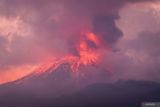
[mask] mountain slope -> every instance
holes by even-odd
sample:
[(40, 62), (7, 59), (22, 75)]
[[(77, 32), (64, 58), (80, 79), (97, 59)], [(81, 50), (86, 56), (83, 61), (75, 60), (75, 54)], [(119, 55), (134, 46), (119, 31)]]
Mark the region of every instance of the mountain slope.
[(142, 102), (151, 101), (160, 101), (160, 84), (152, 82), (132, 81), (122, 81), (111, 83), (109, 83), (111, 74), (102, 69), (92, 65), (87, 67), (83, 66), (81, 67), (80, 72), (84, 72), (83, 75), (78, 75), (72, 71), (70, 64), (66, 63), (63, 63), (55, 69), (48, 69), (50, 70), (39, 74), (33, 73), (23, 78), (16, 81), (5, 84), (0, 86), (0, 106), (5, 107), (62, 107), (117, 107), (140, 107)]

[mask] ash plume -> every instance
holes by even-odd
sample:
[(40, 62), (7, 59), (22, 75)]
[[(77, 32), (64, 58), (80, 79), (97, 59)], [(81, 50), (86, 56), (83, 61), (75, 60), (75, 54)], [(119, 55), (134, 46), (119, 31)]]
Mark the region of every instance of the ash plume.
[[(0, 21), (6, 22), (0, 26), (1, 36), (0, 43), (2, 47), (0, 50), (0, 54), (2, 54), (0, 57), (0, 64), (3, 65), (0, 69), (8, 69), (0, 72), (7, 72), (7, 76), (14, 68), (17, 68), (19, 72), (24, 72), (18, 69), (18, 68), (23, 66), (25, 68), (34, 68), (31, 66), (35, 66), (43, 63), (47, 60), (53, 58), (61, 58), (67, 55), (72, 55), (78, 57), (82, 56), (77, 50), (77, 44), (79, 44), (81, 39), (85, 41), (87, 46), (93, 51), (99, 52), (101, 55), (99, 65), (109, 71), (118, 76), (112, 77), (118, 79), (122, 77), (125, 78), (130, 78), (130, 75), (122, 75), (125, 74), (129, 74), (126, 72), (130, 72), (134, 74), (132, 70), (124, 66), (129, 64), (127, 62), (133, 63), (133, 61), (128, 55), (126, 50), (123, 50), (123, 44), (120, 42), (125, 39), (125, 33), (122, 26), (117, 24), (121, 19), (121, 15), (120, 12), (124, 7), (136, 4), (147, 3), (153, 3), (156, 1), (144, 0), (117, 0), (80, 0), (82, 1), (74, 0), (35, 0), (1, 0), (0, 3), (1, 8), (0, 13)], [(96, 43), (93, 43), (94, 40), (88, 40), (85, 36), (88, 32), (94, 34), (98, 39), (100, 44), (97, 47)], [(144, 74), (149, 72), (148, 71), (142, 70)], [(137, 79), (136, 73), (133, 79)], [(124, 65), (120, 61), (124, 61)], [(128, 50), (127, 46), (124, 48)], [(117, 73), (118, 71), (124, 73)], [(113, 67), (115, 68), (111, 68), (110, 65)], [(142, 69), (137, 69), (138, 71)]]

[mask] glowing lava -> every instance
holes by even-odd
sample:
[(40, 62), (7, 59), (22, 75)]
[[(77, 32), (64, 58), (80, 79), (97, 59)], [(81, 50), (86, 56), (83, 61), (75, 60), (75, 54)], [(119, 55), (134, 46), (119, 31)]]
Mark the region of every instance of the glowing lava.
[(58, 58), (55, 60), (48, 61), (45, 65), (39, 66), (41, 67), (36, 70), (35, 69), (36, 73), (40, 74), (44, 72), (50, 72), (54, 70), (60, 65), (64, 63), (66, 63), (70, 64), (71, 68), (73, 72), (77, 72), (79, 68), (82, 64), (84, 66), (91, 65), (97, 63), (99, 59), (99, 55), (100, 55), (96, 48), (90, 46), (88, 42), (88, 41), (93, 43), (91, 44), (94, 44), (94, 46), (99, 47), (100, 45), (100, 44), (99, 40), (95, 34), (91, 33), (87, 33), (81, 38), (80, 39), (80, 40), (76, 47), (76, 49), (79, 55), (78, 56), (70, 55), (65, 56), (61, 58)]

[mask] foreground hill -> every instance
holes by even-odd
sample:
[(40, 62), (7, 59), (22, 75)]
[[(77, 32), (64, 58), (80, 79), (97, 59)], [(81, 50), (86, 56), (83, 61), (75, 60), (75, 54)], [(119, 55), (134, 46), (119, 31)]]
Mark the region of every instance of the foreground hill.
[[(144, 102), (156, 102), (160, 101), (160, 84), (156, 83), (147, 82), (133, 81), (123, 81), (112, 84), (102, 83), (93, 84), (88, 86), (84, 88), (74, 92), (66, 94), (64, 94), (58, 97), (54, 97), (54, 93), (52, 95), (49, 91), (50, 95), (49, 96), (45, 96), (46, 92), (43, 97), (39, 97), (34, 95), (34, 93), (27, 91), (23, 90), (19, 91), (17, 89), (17, 92), (11, 90), (7, 93), (3, 94), (4, 95), (0, 97), (0, 103), (1, 107), (141, 107), (141, 103)], [(50, 88), (50, 92), (52, 90), (54, 91), (54, 88)], [(66, 89), (61, 89), (64, 90)]]

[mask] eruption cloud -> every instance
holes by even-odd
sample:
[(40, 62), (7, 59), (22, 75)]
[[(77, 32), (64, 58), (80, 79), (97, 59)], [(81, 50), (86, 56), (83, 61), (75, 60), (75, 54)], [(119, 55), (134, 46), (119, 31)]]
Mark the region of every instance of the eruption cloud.
[[(157, 51), (158, 47), (152, 38), (148, 43), (143, 41), (147, 40), (155, 35), (159, 38), (158, 29), (160, 25), (156, 23), (157, 29), (155, 29), (146, 26), (155, 26), (156, 21), (159, 21), (157, 13), (156, 13), (155, 22), (152, 20), (155, 15), (150, 9), (156, 9), (156, 12), (159, 6), (154, 4), (159, 2), (155, 0), (151, 1), (147, 0), (80, 0), (82, 1), (74, 0), (26, 0), (1, 0), (0, 3), (1, 8), (0, 13), (0, 22), (2, 23), (0, 26), (0, 72), (7, 73), (8, 77), (12, 77), (10, 68), (22, 67), (26, 65), (38, 69), (33, 70), (35, 74), (39, 74), (54, 70), (64, 63), (69, 63), (74, 74), (81, 71), (81, 66), (97, 66), (106, 71), (104, 72), (111, 72), (113, 80), (124, 79), (141, 79), (159, 81), (155, 77), (148, 79), (149, 74), (152, 72), (154, 65), (156, 65), (156, 69), (153, 74), (159, 74), (157, 65), (159, 64), (158, 60), (154, 60), (159, 57), (159, 51)], [(155, 52), (158, 55), (154, 58), (152, 54), (146, 54), (153, 50), (151, 49), (147, 50), (145, 46), (141, 45), (137, 46), (135, 43), (141, 43), (148, 46), (148, 47), (155, 47)], [(139, 17), (143, 19), (146, 15), (148, 13), (146, 20), (141, 20), (144, 21), (149, 22), (149, 25), (143, 25), (143, 23), (136, 23), (129, 25), (133, 21), (128, 22), (128, 20), (134, 20), (138, 22)], [(133, 19), (129, 16), (132, 14), (128, 13), (128, 8), (131, 11), (137, 12), (137, 16)], [(1, 80), (1, 83), (15, 80), (22, 77), (22, 76), (9, 80)], [(29, 68), (26, 74), (26, 70), (22, 71), (17, 71), (16, 73), (24, 72), (25, 76), (31, 72)], [(150, 36), (145, 37), (141, 40), (142, 35), (146, 35), (144, 31), (149, 32)], [(134, 8), (137, 6), (137, 9), (142, 10), (142, 14)], [(149, 72), (146, 68), (147, 65), (150, 70)], [(145, 62), (149, 59), (149, 63)], [(142, 26), (141, 29), (137, 27)], [(149, 8), (149, 10), (145, 10)]]

